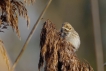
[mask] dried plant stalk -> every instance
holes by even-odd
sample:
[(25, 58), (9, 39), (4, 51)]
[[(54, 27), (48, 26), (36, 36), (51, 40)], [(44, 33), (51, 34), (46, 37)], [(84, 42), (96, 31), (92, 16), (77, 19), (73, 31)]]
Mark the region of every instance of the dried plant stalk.
[(2, 41), (0, 39), (0, 52), (3, 57), (3, 59), (4, 59), (6, 64), (8, 68), (8, 71), (9, 71), (11, 67), (10, 62), (8, 57), (4, 46)]
[(51, 4), (52, 0), (49, 0), (47, 4), (39, 17), (31, 31), (24, 45), (16, 59), (11, 69), (12, 70), (13, 70), (21, 57), (26, 48), (26, 47), (28, 44), (36, 28), (41, 19), (45, 13), (50, 4)]
[[(2, 29), (7, 29), (8, 24), (9, 25), (12, 26), (13, 30), (15, 30), (19, 38), (20, 38), (20, 34), (18, 26), (18, 16), (20, 16), (24, 17), (27, 21), (27, 25), (29, 28), (29, 23), (30, 21), (27, 13), (27, 9), (25, 8), (25, 4), (23, 2), (14, 0), (0, 0), (0, 8), (2, 13), (0, 17), (0, 31), (3, 32)], [(28, 1), (30, 1), (30, 3), (34, 2), (34, 0), (29, 0)], [(27, 1), (27, 0), (24, 0), (26, 1)]]
[(50, 20), (47, 20), (44, 24), (44, 25), (42, 29), (40, 41), (41, 50), (40, 53), (40, 57), (38, 66), (39, 70), (40, 71), (40, 69), (44, 64), (45, 61), (45, 71), (93, 71), (93, 68), (88, 64), (90, 63), (80, 61), (77, 57), (75, 53), (74, 54), (74, 49), (72, 45), (60, 37), (60, 32), (55, 29), (55, 27)]

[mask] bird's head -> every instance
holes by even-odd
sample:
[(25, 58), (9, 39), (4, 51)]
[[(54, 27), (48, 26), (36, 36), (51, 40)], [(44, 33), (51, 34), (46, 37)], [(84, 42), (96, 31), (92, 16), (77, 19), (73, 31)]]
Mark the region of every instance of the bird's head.
[(70, 32), (72, 29), (73, 31), (73, 28), (70, 23), (66, 22), (62, 24), (62, 27), (63, 31)]
[(61, 33), (62, 36), (67, 36), (71, 34), (71, 31), (75, 30), (74, 29), (71, 25), (70, 23), (66, 22), (62, 24)]

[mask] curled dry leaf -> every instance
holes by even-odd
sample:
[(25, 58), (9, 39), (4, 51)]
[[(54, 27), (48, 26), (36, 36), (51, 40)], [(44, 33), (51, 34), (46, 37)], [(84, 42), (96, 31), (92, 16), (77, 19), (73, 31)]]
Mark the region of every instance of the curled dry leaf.
[(45, 71), (93, 71), (93, 68), (88, 64), (90, 63), (80, 61), (74, 52), (74, 49), (72, 45), (60, 37), (60, 32), (55, 29), (55, 27), (53, 23), (49, 20), (47, 20), (44, 24), (44, 25), (41, 32), (40, 41), (41, 50), (40, 51), (40, 57), (38, 66), (39, 70), (40, 70), (40, 69), (44, 64), (45, 61)]
[[(27, 8), (26, 10), (25, 5), (23, 2), (16, 0), (18, 1), (14, 0), (0, 0), (0, 10), (2, 13), (0, 17), (0, 26), (5, 26), (7, 27), (8, 25), (11, 26), (12, 26), (13, 30), (15, 30), (19, 38), (20, 38), (20, 34), (18, 26), (18, 16), (20, 16), (24, 17), (27, 21), (27, 26), (29, 26), (29, 22), (30, 22), (27, 12)], [(35, 1), (33, 0), (27, 0), (30, 1), (31, 3)], [(0, 27), (0, 31), (1, 30), (3, 29)]]
[(9, 71), (11, 67), (10, 64), (9, 59), (6, 52), (5, 48), (2, 41), (0, 39), (0, 52), (2, 56), (5, 61), (6, 64), (8, 68), (8, 71)]

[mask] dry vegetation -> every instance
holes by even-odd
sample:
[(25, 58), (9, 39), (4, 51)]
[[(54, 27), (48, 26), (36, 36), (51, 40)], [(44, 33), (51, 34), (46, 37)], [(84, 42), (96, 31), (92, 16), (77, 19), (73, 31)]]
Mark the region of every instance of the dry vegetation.
[[(16, 0), (0, 0), (0, 9), (1, 13), (0, 20), (0, 31), (3, 32), (2, 29), (7, 29), (7, 26), (11, 26), (13, 29), (14, 30), (15, 30), (19, 38), (20, 38), (20, 34), (18, 26), (18, 17), (20, 16), (24, 17), (27, 21), (27, 26), (29, 26), (29, 21), (30, 23), (29, 18), (27, 13), (27, 9), (25, 8), (25, 4), (23, 2)], [(24, 0), (25, 3), (32, 3), (36, 0)]]
[[(27, 10), (25, 6), (25, 3), (29, 4), (34, 2), (36, 0), (24, 0), (24, 3), (20, 1), (16, 0), (0, 0), (0, 32), (4, 32), (3, 29), (7, 29), (8, 26), (11, 26), (14, 31), (16, 31), (17, 34), (19, 38), (21, 38), (20, 35), (19, 29), (18, 26), (18, 17), (20, 16), (24, 17), (27, 21), (27, 26), (29, 26), (29, 22), (30, 22), (27, 12)], [(5, 49), (3, 45), (3, 43), (0, 39), (0, 52), (5, 61), (6, 64), (8, 68), (8, 71), (10, 71), (11, 68), (9, 60), (7, 56), (6, 50)]]
[(40, 58), (38, 66), (39, 70), (40, 70), (40, 69), (44, 64), (45, 61), (45, 71), (93, 71), (93, 68), (85, 61), (83, 62), (78, 59), (76, 55), (73, 51), (73, 46), (69, 43), (62, 39), (61, 39), (60, 35), (60, 31), (59, 33), (55, 28), (55, 27), (52, 23), (51, 21), (47, 20), (44, 24), (41, 34), (40, 43), (41, 49), (40, 54)]
[[(73, 46), (69, 43), (62, 39), (61, 40), (60, 34), (61, 33), (57, 31), (51, 21), (47, 20), (44, 24), (41, 34), (40, 45), (41, 45), (40, 58), (38, 67), (40, 71), (41, 66), (43, 66), (45, 61), (45, 71), (93, 71), (93, 68), (88, 64), (90, 63), (84, 62), (82, 62), (78, 59), (76, 55), (73, 51)], [(7, 26), (11, 26), (16, 32), (19, 38), (20, 38), (20, 34), (18, 26), (18, 17), (20, 16), (24, 17), (27, 21), (27, 26), (29, 26), (29, 20), (27, 12), (27, 8), (26, 10), (25, 5), (23, 2), (16, 0), (0, 0), (0, 9), (1, 13), (0, 20), (0, 32), (3, 32), (2, 28), (3, 29), (7, 29)], [(6, 53), (6, 51), (3, 45), (3, 43), (4, 42), (0, 41), (0, 52), (2, 55), (7, 65), (9, 71), (11, 67), (10, 68), (10, 63)], [(34, 2), (36, 0), (24, 0), (25, 3), (29, 3), (29, 4)]]
[(4, 45), (3, 46), (3, 41), (0, 40), (0, 53), (5, 61), (6, 64), (8, 68), (9, 71), (11, 67), (10, 64), (9, 59), (6, 52)]

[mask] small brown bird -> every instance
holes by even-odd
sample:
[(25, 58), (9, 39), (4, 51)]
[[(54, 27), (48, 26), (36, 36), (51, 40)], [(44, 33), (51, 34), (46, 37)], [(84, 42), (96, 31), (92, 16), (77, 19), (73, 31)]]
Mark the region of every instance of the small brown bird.
[(65, 39), (65, 40), (70, 42), (73, 46), (75, 48), (74, 51), (75, 53), (76, 49), (77, 51), (80, 45), (80, 38), (78, 34), (71, 25), (70, 23), (66, 22), (62, 24), (61, 33), (61, 37)]

